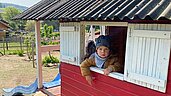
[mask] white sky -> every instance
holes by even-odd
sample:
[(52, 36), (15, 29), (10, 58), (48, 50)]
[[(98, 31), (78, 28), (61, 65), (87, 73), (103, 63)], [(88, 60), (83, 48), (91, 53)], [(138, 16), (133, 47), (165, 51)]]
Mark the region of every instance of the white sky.
[(35, 4), (39, 2), (40, 1), (42, 0), (0, 0), (0, 3), (10, 3), (24, 6), (29, 7), (30, 7)]

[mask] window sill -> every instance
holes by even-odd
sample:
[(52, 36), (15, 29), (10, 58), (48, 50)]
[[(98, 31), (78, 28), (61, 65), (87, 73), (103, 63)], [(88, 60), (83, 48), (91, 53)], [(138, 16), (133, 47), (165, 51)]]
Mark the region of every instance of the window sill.
[[(108, 76), (113, 78), (118, 79), (123, 81), (124, 79), (124, 75), (120, 73), (116, 72), (111, 72)], [(90, 70), (101, 74), (104, 74), (103, 70), (105, 70), (100, 68), (94, 67), (90, 67)]]

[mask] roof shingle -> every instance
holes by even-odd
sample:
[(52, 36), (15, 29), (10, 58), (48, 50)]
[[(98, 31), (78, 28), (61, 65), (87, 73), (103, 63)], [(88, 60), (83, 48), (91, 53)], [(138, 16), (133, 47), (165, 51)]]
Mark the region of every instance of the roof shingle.
[(101, 21), (110, 20), (159, 20), (171, 20), (171, 0), (43, 0), (38, 3), (27, 9), (27, 10), (20, 14), (14, 17), (14, 19), (33, 20), (55, 20), (59, 19), (61, 20), (63, 19), (71, 21), (90, 20), (103, 20)]

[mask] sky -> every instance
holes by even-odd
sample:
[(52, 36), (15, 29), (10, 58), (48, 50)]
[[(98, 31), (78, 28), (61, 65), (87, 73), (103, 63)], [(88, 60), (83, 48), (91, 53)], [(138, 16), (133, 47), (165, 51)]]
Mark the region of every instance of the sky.
[(40, 1), (42, 0), (0, 0), (0, 3), (10, 3), (24, 6), (29, 7), (30, 7), (35, 4), (39, 2)]

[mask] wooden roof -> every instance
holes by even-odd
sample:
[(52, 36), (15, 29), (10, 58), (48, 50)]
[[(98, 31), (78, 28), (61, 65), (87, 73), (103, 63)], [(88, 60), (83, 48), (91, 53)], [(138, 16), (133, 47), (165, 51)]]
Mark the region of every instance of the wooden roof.
[(9, 23), (4, 20), (0, 19), (0, 23), (7, 27), (8, 28), (10, 28)]
[(170, 21), (171, 19), (171, 0), (42, 0), (25, 11), (19, 15), (14, 17), (14, 19), (33, 20), (55, 20), (60, 19), (58, 20), (73, 21), (100, 21), (115, 21), (136, 20), (166, 20)]

